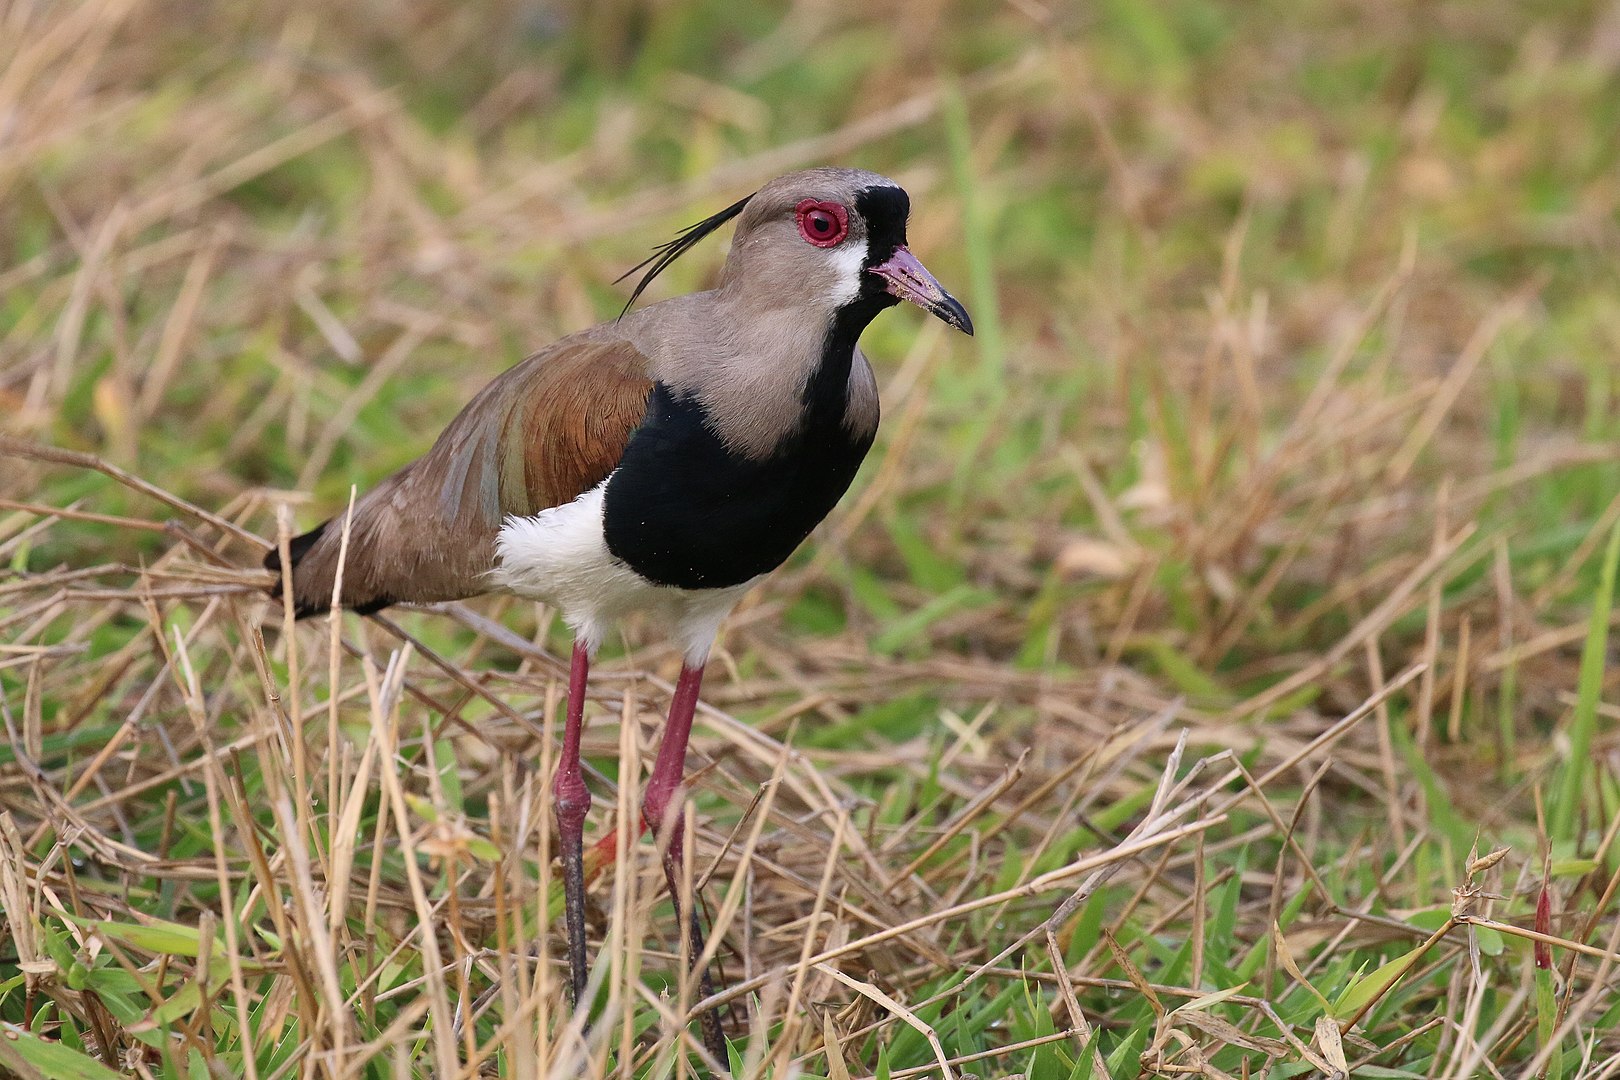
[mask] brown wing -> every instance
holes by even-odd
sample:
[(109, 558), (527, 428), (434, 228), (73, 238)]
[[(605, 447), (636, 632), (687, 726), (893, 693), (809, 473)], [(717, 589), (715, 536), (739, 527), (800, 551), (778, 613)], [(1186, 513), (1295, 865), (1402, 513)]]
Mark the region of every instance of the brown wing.
[[(462, 598), (486, 591), (484, 576), (493, 566), (495, 538), (506, 515), (528, 515), (570, 501), (603, 480), (617, 465), (631, 434), (642, 419), (651, 385), (646, 357), (622, 339), (568, 338), (516, 365), (488, 385), (453, 420), (426, 455), (396, 472), (357, 502), (343, 576), (343, 606), (367, 613), (397, 602), (424, 602)], [(342, 525), (341, 516), (292, 541), (294, 607), (300, 617), (329, 609), (338, 562)], [(272, 551), (265, 567), (280, 572), (280, 556)]]

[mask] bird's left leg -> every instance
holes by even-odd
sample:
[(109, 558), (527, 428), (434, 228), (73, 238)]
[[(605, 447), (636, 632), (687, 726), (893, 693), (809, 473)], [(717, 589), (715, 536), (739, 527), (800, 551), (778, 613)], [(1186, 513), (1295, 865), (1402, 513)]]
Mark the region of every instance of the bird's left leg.
[[(684, 910), (688, 916), (691, 956), (696, 963), (705, 945), (695, 897), (683, 898), (681, 888), (683, 863), (684, 799), (677, 797), (681, 791), (687, 748), (704, 671), (704, 664), (684, 664), (678, 679), (665, 731), (643, 800), (642, 817), (664, 850), (663, 865), (679, 926)], [(712, 1009), (701, 1017), (705, 1046), (723, 1066), (726, 1061), (724, 1038), (717, 1013)], [(705, 998), (713, 994), (713, 986), (706, 965), (700, 973), (700, 990)]]
[(584, 641), (576, 641), (573, 649), (562, 751), (553, 779), (554, 804), (562, 850), (565, 893), (565, 914), (570, 976), (570, 996), (576, 1009), (588, 1011), (589, 1003), (584, 1000), (588, 974), (585, 920), (585, 879), (583, 865), (583, 828), (592, 800), (584, 781), (581, 760), (581, 738), (587, 681), (592, 650)]

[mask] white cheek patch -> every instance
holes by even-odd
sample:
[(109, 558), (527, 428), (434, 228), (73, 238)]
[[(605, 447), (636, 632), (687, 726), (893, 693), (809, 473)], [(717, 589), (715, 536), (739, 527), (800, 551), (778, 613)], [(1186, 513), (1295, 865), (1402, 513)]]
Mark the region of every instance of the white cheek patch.
[(863, 269), (868, 253), (865, 244), (846, 244), (830, 250), (829, 256), (832, 267), (835, 284), (828, 294), (828, 299), (834, 307), (840, 307), (856, 299), (860, 291)]

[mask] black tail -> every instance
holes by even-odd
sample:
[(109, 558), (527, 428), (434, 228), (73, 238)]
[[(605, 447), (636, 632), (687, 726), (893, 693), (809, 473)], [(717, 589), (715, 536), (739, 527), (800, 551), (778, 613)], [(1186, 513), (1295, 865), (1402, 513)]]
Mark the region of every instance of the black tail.
[[(327, 535), (336, 519), (331, 519), (312, 530), (289, 540), (289, 551), (292, 567), (295, 620), (331, 611), (331, 593), (338, 535)], [(395, 597), (384, 594), (373, 594), (357, 601), (347, 587), (344, 607), (362, 615), (369, 615), (398, 602)], [(268, 591), (277, 602), (282, 599), (281, 573), (282, 563), (278, 549), (273, 548), (263, 558), (263, 567), (278, 575), (278, 580)], [(323, 554), (309, 567), (300, 566), (304, 560), (323, 540), (327, 541)]]
[[(328, 520), (310, 531), (289, 540), (289, 550), (294, 578), (300, 561), (322, 537), (332, 521)], [(278, 575), (278, 580), (270, 589), (270, 595), (279, 602), (282, 597), (282, 584), (280, 578), (282, 571), (282, 564), (279, 547), (272, 547), (263, 558), (264, 568)], [(313, 604), (297, 598), (295, 589), (295, 620), (329, 611), (330, 604)]]

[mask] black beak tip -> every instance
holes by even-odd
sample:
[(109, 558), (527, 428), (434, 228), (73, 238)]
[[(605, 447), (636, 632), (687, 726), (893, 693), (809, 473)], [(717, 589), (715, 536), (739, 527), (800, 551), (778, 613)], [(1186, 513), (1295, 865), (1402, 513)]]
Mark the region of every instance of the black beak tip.
[(959, 330), (970, 337), (974, 336), (974, 330), (972, 322), (965, 308), (953, 297), (947, 296), (937, 307), (935, 314), (949, 325)]

